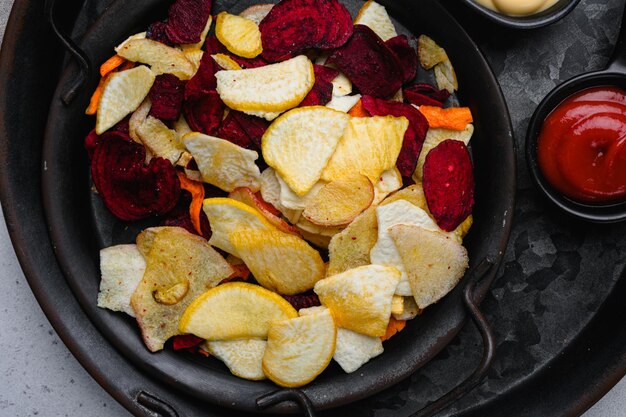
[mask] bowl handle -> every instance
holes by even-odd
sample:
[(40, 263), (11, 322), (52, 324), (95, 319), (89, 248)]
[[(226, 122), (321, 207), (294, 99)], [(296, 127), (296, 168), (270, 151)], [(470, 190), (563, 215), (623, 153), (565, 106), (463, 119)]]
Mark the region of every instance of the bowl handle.
[(463, 300), (466, 308), (470, 316), (481, 334), (483, 343), (483, 355), (480, 363), (470, 376), (449, 392), (426, 406), (409, 417), (430, 417), (435, 415), (455, 402), (468, 393), (480, 383), (485, 376), (490, 367), (495, 355), (495, 338), (489, 325), (479, 308), (478, 304), (474, 296), (474, 290), (476, 286), (480, 281), (491, 269), (496, 264), (490, 257), (484, 259), (471, 271), (469, 280), (466, 285), (463, 292)]
[(626, 73), (626, 7), (624, 13), (621, 24), (621, 28), (619, 33), (617, 39), (614, 49), (613, 54), (608, 63), (607, 70), (622, 73)]
[(91, 72), (91, 67), (89, 59), (83, 50), (68, 36), (63, 33), (59, 28), (56, 21), (54, 12), (56, 0), (46, 0), (45, 5), (45, 13), (48, 21), (56, 36), (78, 64), (80, 72), (75, 78), (68, 90), (61, 95), (61, 100), (65, 106), (69, 106), (73, 101), (80, 90), (86, 83)]
[(256, 399), (257, 407), (261, 410), (285, 401), (293, 401), (299, 405), (306, 417), (315, 417), (315, 414), (313, 406), (310, 400), (305, 393), (297, 389), (281, 389), (261, 396)]

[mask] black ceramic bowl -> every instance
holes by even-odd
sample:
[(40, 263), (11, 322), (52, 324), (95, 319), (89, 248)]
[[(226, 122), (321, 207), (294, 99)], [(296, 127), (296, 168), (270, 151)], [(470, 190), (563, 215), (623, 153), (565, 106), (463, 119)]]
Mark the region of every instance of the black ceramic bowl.
[(527, 16), (509, 16), (489, 9), (481, 5), (474, 0), (461, 0), (471, 8), (495, 23), (508, 27), (516, 29), (531, 29), (545, 26), (556, 22), (564, 17), (576, 7), (580, 0), (560, 0), (550, 8), (535, 14)]
[[(121, 354), (149, 377), (167, 384), (174, 390), (228, 409), (257, 412), (256, 398), (279, 388), (269, 381), (246, 381), (233, 376), (224, 365), (215, 359), (183, 354), (168, 349), (152, 354), (144, 346), (135, 322), (121, 314), (98, 308), (96, 304), (99, 281), (98, 250), (107, 245), (133, 242), (137, 232), (149, 224), (131, 224), (118, 221), (104, 208), (100, 199), (92, 194), (86, 153), (82, 144), (85, 136), (93, 126), (94, 120), (83, 115), (91, 93), (98, 82), (98, 74), (92, 73), (87, 84), (69, 106), (63, 106), (60, 97), (73, 83), (78, 73), (76, 66), (70, 66), (60, 79), (50, 109), (42, 157), (46, 162), (42, 174), (44, 209), (57, 256), (68, 283), (89, 319)], [(474, 225), (466, 240), (471, 268), (487, 257), (499, 264), (507, 244), (512, 220), (515, 191), (515, 162), (513, 138), (507, 108), (496, 80), (484, 58), (464, 31), (437, 1), (380, 0), (404, 31), (416, 34), (428, 33), (446, 49), (455, 65), (461, 88), (460, 101), (471, 108), (476, 129), (472, 142), (476, 182), (476, 203), (474, 211)], [(463, 326), (466, 318), (462, 284), (386, 344), (384, 353), (352, 374), (346, 374), (334, 365), (302, 389), (317, 409), (334, 407), (364, 398), (391, 386), (410, 375), (430, 360), (447, 345)], [(131, 34), (139, 32), (150, 23), (163, 17), (171, 0), (150, 0), (138, 1), (117, 0), (106, 10), (80, 43), (94, 67), (108, 58), (114, 47)], [(214, 13), (225, 10), (237, 13), (259, 0), (219, 0), (214, 3)], [(498, 267), (491, 269), (477, 288), (474, 296), (478, 302), (484, 298)], [(273, 413), (298, 411), (295, 403), (284, 403), (267, 411)], [(343, 1), (353, 14), (363, 3), (355, 0)]]

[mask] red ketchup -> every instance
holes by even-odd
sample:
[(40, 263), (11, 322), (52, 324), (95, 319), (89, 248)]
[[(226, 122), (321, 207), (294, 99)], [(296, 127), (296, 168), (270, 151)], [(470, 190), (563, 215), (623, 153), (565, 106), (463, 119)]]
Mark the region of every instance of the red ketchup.
[(617, 203), (626, 200), (626, 91), (615, 87), (598, 87), (584, 90), (571, 96), (561, 103), (545, 120), (538, 140), (538, 156), (540, 169), (550, 184), (565, 196), (577, 202), (595, 204)]

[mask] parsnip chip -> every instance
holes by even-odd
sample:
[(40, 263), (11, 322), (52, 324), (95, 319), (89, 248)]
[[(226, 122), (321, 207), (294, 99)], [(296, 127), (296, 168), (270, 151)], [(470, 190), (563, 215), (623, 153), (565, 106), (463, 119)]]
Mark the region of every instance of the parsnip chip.
[(339, 96), (333, 95), (331, 101), (325, 105), (327, 107), (339, 111), (346, 113), (356, 105), (356, 104), (361, 98), (361, 94), (356, 94), (354, 95), (349, 95)]
[(165, 342), (172, 336), (179, 334), (178, 322), (186, 308), (195, 298), (233, 273), (232, 267), (210, 246), (206, 240), (179, 227), (164, 227), (154, 233), (153, 240), (146, 258), (146, 270), (143, 278), (132, 295), (131, 304), (137, 318), (145, 344), (151, 352), (162, 349)]
[(108, 247), (100, 250), (100, 263), (101, 279), (100, 283), (97, 303), (98, 307), (105, 308), (114, 311), (121, 311), (133, 317), (136, 316), (130, 304), (131, 297), (137, 286), (143, 277), (146, 267), (146, 261), (141, 253), (134, 244), (126, 244)]
[(343, 328), (338, 328), (335, 352), (333, 358), (341, 367), (347, 373), (351, 373), (357, 370), (371, 359), (383, 353), (384, 349), (380, 338), (365, 335)]
[(208, 341), (248, 339), (256, 338), (263, 339), (268, 337), (268, 330), (273, 322), (297, 317), (297, 312), (283, 297), (260, 286), (241, 282), (232, 282), (220, 285), (207, 291), (190, 304), (180, 320), (179, 327), (180, 332), (193, 334)]
[(238, 201), (228, 198), (210, 198), (204, 200), (203, 209), (208, 219), (211, 226), (212, 233), (209, 243), (214, 246), (240, 258), (242, 258), (231, 243), (229, 238), (229, 234), (237, 230), (247, 229), (252, 230), (276, 230), (272, 224), (256, 209)]
[(414, 181), (421, 182), (423, 174), (423, 168), (426, 156), (429, 152), (442, 142), (448, 139), (458, 140), (463, 142), (468, 146), (474, 131), (474, 127), (472, 124), (468, 124), (465, 130), (460, 131), (440, 128), (430, 128), (427, 133), (425, 140), (423, 144), (413, 176)]
[(330, 82), (333, 84), (333, 89), (332, 93), (333, 97), (341, 97), (346, 96), (352, 93), (352, 84), (345, 74), (341, 72)]
[(305, 196), (317, 182), (339, 143), (350, 117), (343, 113), (320, 106), (313, 106), (294, 109), (284, 114), (271, 124), (263, 136), (262, 141), (262, 152), (266, 161), (298, 196)]
[(384, 171), (380, 176), (378, 181), (374, 185), (374, 199), (371, 205), (377, 205), (386, 198), (389, 194), (398, 190), (402, 187), (403, 183), (402, 176), (397, 167), (392, 167), (394, 168)]
[(353, 24), (361, 24), (369, 27), (384, 41), (385, 41), (398, 35), (397, 34), (395, 27), (390, 18), (385, 8), (381, 5), (372, 0), (368, 0), (361, 8)]
[(194, 70), (192, 77), (196, 74), (197, 70), (198, 70), (203, 56), (205, 52), (199, 49), (191, 49), (189, 50), (185, 50), (184, 53), (186, 58), (192, 63)]
[(359, 173), (365, 175), (374, 183), (383, 172), (394, 167), (401, 149), (405, 132), (408, 127), (408, 120), (403, 117), (381, 116), (373, 117), (351, 118), (337, 147), (321, 176), (324, 181), (331, 181)]
[(292, 210), (304, 210), (306, 207), (323, 187), (327, 183), (320, 181), (315, 183), (311, 189), (306, 194), (299, 196), (291, 190), (291, 189), (280, 175), (277, 172), (275, 176), (280, 186), (280, 203), (285, 207)]
[(264, 117), (269, 120), (273, 120), (272, 116), (295, 107), (302, 101), (314, 85), (314, 73), (311, 61), (306, 56), (302, 55), (286, 61), (261, 67), (241, 70), (227, 71), (220, 71), (216, 72), (217, 90), (224, 103), (230, 108), (251, 114), (257, 112), (271, 112)]
[[(301, 210), (293, 210), (284, 206), (281, 201), (281, 185), (278, 180), (274, 169), (268, 166), (261, 174), (261, 186), (260, 191), (262, 196), (265, 201), (273, 205), (278, 210), (279, 210), (286, 219), (293, 224), (297, 222), (301, 214)], [(285, 187), (289, 187), (285, 183)]]
[(254, 191), (258, 191), (260, 187), (260, 171), (255, 162), (258, 158), (258, 153), (238, 146), (226, 140), (194, 132), (183, 137), (183, 143), (186, 148), (193, 156), (205, 182), (216, 186), (223, 190), (230, 192), (239, 187), (247, 187)]
[(144, 123), (148, 116), (151, 109), (152, 104), (149, 98), (150, 97), (146, 97), (139, 107), (133, 112), (129, 120), (129, 135), (135, 142), (142, 143), (141, 139), (137, 133), (138, 128)]
[(450, 60), (447, 59), (442, 62), (438, 63), (434, 68), (434, 70), (438, 89), (444, 89), (448, 91), (452, 94), (454, 91), (458, 90), (458, 83), (455, 71)]
[(309, 246), (302, 238), (278, 231), (260, 230), (240, 230), (230, 234), (229, 239), (239, 255), (248, 267), (261, 286), (278, 293), (288, 295), (295, 295), (312, 289), (316, 282), (324, 277), (325, 269), (324, 263), (318, 251)]
[(343, 227), (322, 226), (312, 223), (302, 216), (301, 216), (296, 224), (296, 227), (304, 231), (314, 234), (331, 237), (343, 230)]
[(222, 69), (227, 70), (242, 70), (241, 66), (229, 56), (225, 54), (219, 53), (217, 54), (211, 55), (215, 61)]
[(167, 73), (172, 74), (183, 80), (187, 80), (191, 78), (195, 72), (194, 65), (190, 62), (182, 51), (159, 42), (148, 39), (131, 39), (126, 42), (116, 49), (117, 54), (130, 61), (143, 63), (149, 65), (153, 73), (156, 75)]
[(389, 234), (395, 243), (408, 275), (414, 297), (418, 307), (423, 309), (438, 301), (450, 291), (460, 280), (468, 267), (468, 257), (466, 249), (450, 237), (438, 232), (433, 232), (418, 226), (401, 224), (389, 228)]
[(266, 379), (262, 367), (262, 360), (267, 343), (265, 340), (255, 339), (247, 339), (243, 340), (215, 341), (205, 342), (204, 346), (209, 353), (222, 361), (229, 369), (233, 375), (250, 380), (261, 380)]
[(253, 21), (258, 25), (265, 17), (270, 12), (274, 5), (272, 4), (257, 4), (247, 8), (238, 15), (240, 16)]
[(431, 38), (425, 35), (421, 35), (418, 39), (418, 56), (421, 64), (424, 69), (429, 70), (438, 64), (448, 59), (447, 53)]
[(138, 66), (128, 70), (110, 74), (105, 82), (97, 111), (96, 127), (95, 129), (97, 134), (101, 134), (112, 127), (129, 114), (137, 109), (147, 96), (155, 80), (155, 76), (150, 69), (145, 66)]
[(222, 12), (217, 15), (215, 32), (218, 39), (229, 51), (243, 58), (256, 58), (262, 51), (261, 34), (257, 23), (244, 17), (230, 14), (226, 12)]
[(335, 348), (337, 331), (333, 318), (328, 310), (323, 310), (318, 312), (304, 316), (282, 321), (275, 321), (269, 329), (267, 345), (262, 363), (264, 371), (267, 377), (279, 386), (288, 387), (298, 387), (309, 383), (326, 368), (332, 358)]
[(385, 334), (391, 313), (392, 297), (402, 274), (396, 268), (377, 265), (367, 265), (348, 270), (342, 273), (325, 278), (316, 284), (314, 290), (319, 297), (322, 304), (330, 310), (338, 326), (373, 337), (379, 337)]
[(306, 207), (302, 214), (306, 219), (315, 224), (328, 227), (336, 227), (345, 226), (354, 220), (357, 216), (371, 205), (374, 198), (374, 187), (368, 178), (363, 175), (355, 175), (355, 176), (339, 179), (324, 185)]
[(177, 163), (185, 149), (185, 148), (179, 140), (178, 135), (175, 130), (170, 129), (160, 120), (149, 115), (144, 122), (137, 128), (136, 133), (146, 148), (155, 156), (167, 159), (174, 165)]
[(333, 236), (328, 247), (329, 251), (329, 263), (327, 269), (327, 276), (334, 275), (357, 267), (371, 264), (370, 259), (370, 251), (377, 241), (378, 235), (377, 227), (376, 210), (376, 206), (371, 206), (357, 217), (348, 227), (339, 233)]
[(144, 31), (130, 36), (120, 44), (114, 48), (116, 51), (124, 46), (128, 41), (138, 39), (145, 39), (147, 34), (148, 33)]

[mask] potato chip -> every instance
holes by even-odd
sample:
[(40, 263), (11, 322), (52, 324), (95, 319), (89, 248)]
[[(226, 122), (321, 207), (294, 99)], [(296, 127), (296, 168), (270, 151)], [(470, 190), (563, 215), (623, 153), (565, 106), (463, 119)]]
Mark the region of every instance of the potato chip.
[(155, 76), (146, 66), (138, 66), (131, 69), (110, 74), (105, 82), (101, 98), (98, 107), (95, 132), (100, 135), (115, 125), (129, 114), (137, 109), (147, 96), (155, 80)]
[(324, 263), (319, 253), (308, 245), (302, 238), (279, 231), (261, 230), (239, 230), (228, 235), (231, 243), (257, 280), (263, 287), (281, 294), (292, 295), (298, 294), (312, 289), (316, 282), (324, 277), (325, 269)]
[(335, 348), (337, 330), (333, 318), (327, 309), (307, 315), (287, 320), (273, 322), (269, 330), (266, 350), (262, 361), (263, 369), (267, 377), (279, 386), (286, 387), (298, 387), (309, 383), (326, 368), (332, 358)]
[(215, 32), (218, 39), (228, 50), (236, 55), (246, 58), (254, 58), (262, 52), (261, 34), (257, 24), (253, 21), (240, 16), (230, 14), (226, 12), (222, 12), (217, 15)]
[(401, 175), (397, 167), (384, 171), (381, 175), (378, 180), (374, 185), (374, 198), (372, 202), (373, 206), (377, 205), (381, 202), (391, 193), (400, 189), (403, 184), (403, 180)]
[(171, 336), (179, 334), (178, 321), (187, 307), (198, 296), (232, 274), (232, 268), (204, 239), (177, 227), (168, 227), (157, 230), (146, 258), (146, 271), (131, 299), (131, 304), (136, 315), (144, 341), (149, 350), (153, 352), (162, 349), (164, 344)]
[(351, 109), (358, 103), (361, 98), (361, 94), (354, 94), (356, 95), (351, 95), (337, 96), (333, 95), (331, 101), (325, 105), (327, 107), (339, 111), (346, 113)]
[(130, 61), (143, 63), (149, 65), (153, 73), (157, 75), (166, 73), (175, 75), (182, 80), (187, 80), (191, 78), (195, 72), (194, 65), (190, 62), (182, 51), (153, 40), (147, 39), (133, 39), (126, 42), (120, 47), (116, 49), (117, 54)]
[(391, 311), (392, 297), (402, 274), (396, 268), (377, 265), (368, 265), (359, 267), (325, 278), (316, 284), (314, 290), (323, 305), (329, 308), (338, 326), (373, 337), (379, 337), (385, 334)]
[(376, 213), (376, 207), (372, 206), (356, 217), (349, 226), (339, 233), (333, 236), (328, 247), (329, 251), (329, 261), (327, 269), (327, 276), (334, 275), (357, 267), (371, 264), (370, 259), (370, 252), (372, 248), (376, 243), (378, 237)]
[(101, 279), (100, 283), (97, 303), (98, 307), (105, 308), (114, 311), (121, 311), (133, 317), (136, 316), (130, 304), (131, 297), (137, 286), (143, 277), (146, 267), (146, 262), (144, 257), (134, 244), (126, 244), (108, 247), (100, 250), (100, 263)]
[(384, 41), (386, 41), (397, 36), (397, 33), (394, 26), (384, 6), (381, 5), (372, 0), (368, 0), (360, 9), (355, 19), (354, 24), (359, 24), (368, 26)]
[(465, 129), (461, 131), (445, 129), (436, 129), (430, 128), (427, 133), (417, 164), (415, 171), (412, 177), (415, 182), (421, 182), (423, 175), (423, 167), (425, 160), (427, 154), (440, 143), (448, 139), (458, 140), (468, 145), (474, 132), (474, 127), (472, 124), (468, 124)]
[(418, 56), (421, 64), (424, 69), (429, 70), (436, 66), (438, 64), (448, 59), (447, 53), (431, 38), (425, 35), (421, 35), (418, 39)]
[(318, 181), (335, 150), (338, 146), (350, 117), (343, 113), (320, 106), (299, 108), (289, 111), (276, 120), (268, 129), (262, 139), (262, 152), (267, 164), (275, 169), (278, 174), (298, 196), (305, 196)]
[(234, 231), (243, 229), (258, 230), (275, 230), (274, 226), (256, 209), (238, 201), (227, 198), (209, 198), (204, 200), (203, 209), (211, 225), (212, 235), (209, 241), (210, 244), (235, 256), (241, 258), (229, 239), (229, 234)]
[(468, 257), (466, 249), (454, 240), (443, 234), (430, 231), (418, 226), (410, 225), (396, 225), (389, 228), (389, 235), (396, 244), (399, 253), (407, 272), (415, 300), (419, 308), (423, 309), (439, 300), (451, 290), (460, 280), (468, 267)]
[(382, 116), (364, 118), (351, 118), (337, 147), (321, 176), (324, 181), (331, 181), (359, 173), (366, 176), (374, 183), (383, 172), (394, 167), (402, 146), (404, 135), (409, 123), (405, 117)]
[(209, 341), (204, 344), (206, 351), (220, 360), (227, 366), (233, 375), (250, 380), (261, 380), (266, 379), (262, 367), (262, 360), (267, 343), (265, 340), (255, 339), (246, 339), (244, 340)]
[(351, 221), (371, 205), (374, 197), (374, 187), (368, 178), (363, 175), (357, 175), (333, 181), (323, 186), (315, 196), (307, 205), (302, 215), (311, 222), (318, 225), (329, 227), (347, 226)]
[(314, 73), (311, 61), (306, 56), (302, 55), (286, 61), (257, 68), (231, 71), (220, 71), (216, 72), (217, 90), (221, 98), (228, 107), (250, 114), (256, 115), (263, 114), (267, 120), (273, 120), (275, 114), (280, 113), (295, 107), (302, 101), (314, 85)]
[(268, 337), (268, 330), (273, 322), (297, 317), (297, 311), (283, 298), (277, 294), (257, 285), (239, 282), (233, 282), (220, 285), (207, 291), (190, 304), (180, 320), (179, 329), (181, 333), (189, 333), (203, 338), (207, 341), (249, 339), (255, 338), (264, 339)]
[(336, 347), (333, 358), (341, 367), (347, 373), (351, 373), (357, 370), (371, 359), (383, 353), (384, 349), (380, 338), (357, 333), (348, 329), (338, 328), (337, 333)]
[(257, 4), (247, 8), (238, 15), (241, 17), (252, 20), (258, 25), (265, 17), (270, 12), (274, 5), (272, 4)]
[(183, 139), (183, 144), (194, 157), (205, 182), (216, 186), (223, 190), (230, 192), (239, 187), (247, 187), (254, 191), (258, 191), (260, 187), (260, 171), (255, 162), (258, 158), (258, 152), (242, 148), (223, 139), (197, 133), (189, 133)]
[(149, 115), (146, 120), (137, 128), (136, 133), (146, 148), (155, 156), (165, 158), (175, 165), (186, 148), (180, 142), (176, 131), (170, 129), (160, 120)]

